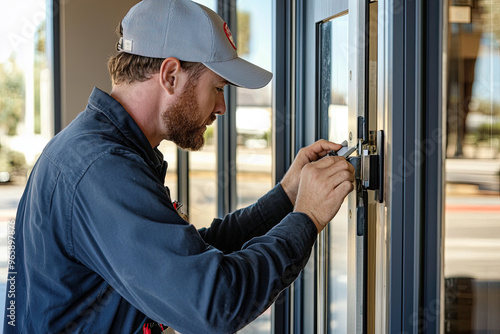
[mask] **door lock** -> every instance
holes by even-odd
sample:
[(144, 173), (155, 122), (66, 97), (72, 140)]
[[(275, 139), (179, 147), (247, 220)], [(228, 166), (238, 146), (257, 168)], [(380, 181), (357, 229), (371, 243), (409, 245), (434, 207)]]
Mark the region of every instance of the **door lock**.
[[(376, 132), (371, 130), (368, 141), (364, 141), (361, 137), (357, 146), (349, 148), (347, 141), (343, 141), (341, 150), (329, 152), (330, 156), (342, 156), (354, 166), (356, 183), (356, 203), (357, 225), (357, 236), (363, 236), (367, 222), (368, 190), (373, 190), (377, 192), (376, 196), (379, 203), (382, 203), (384, 199), (383, 187), (384, 183), (383, 173), (384, 169), (384, 132), (381, 130)], [(359, 152), (357, 156), (351, 156), (355, 151)]]
[[(383, 180), (383, 131), (376, 132), (372, 131), (368, 142), (366, 143), (360, 140), (357, 146), (348, 147), (348, 142), (345, 141), (341, 144), (342, 148), (337, 151), (332, 151), (327, 154), (331, 156), (342, 156), (355, 167), (355, 179), (360, 182), (363, 189), (368, 190), (374, 190), (378, 191), (378, 200), (381, 204), (383, 201), (383, 194), (382, 190)], [(358, 151), (358, 156), (350, 156), (356, 151)]]
[(384, 168), (383, 163), (384, 156), (383, 152), (384, 144), (384, 133), (381, 129), (379, 132), (371, 131), (369, 141), (367, 144), (362, 144), (361, 167), (360, 180), (364, 189), (369, 190), (374, 190), (378, 192), (377, 197), (379, 203), (383, 203), (383, 186), (384, 182), (383, 175)]

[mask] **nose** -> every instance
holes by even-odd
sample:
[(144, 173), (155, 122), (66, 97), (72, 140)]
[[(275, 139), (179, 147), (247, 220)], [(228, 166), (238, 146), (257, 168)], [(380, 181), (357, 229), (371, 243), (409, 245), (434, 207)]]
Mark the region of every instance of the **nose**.
[(225, 102), (224, 93), (223, 94), (222, 92), (218, 94), (217, 99), (215, 106), (214, 113), (220, 115), (224, 115), (226, 112), (226, 106)]

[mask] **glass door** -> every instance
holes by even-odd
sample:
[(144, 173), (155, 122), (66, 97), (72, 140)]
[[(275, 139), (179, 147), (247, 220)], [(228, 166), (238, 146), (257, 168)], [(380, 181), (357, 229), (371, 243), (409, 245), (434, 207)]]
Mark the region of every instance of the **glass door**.
[[(313, 293), (315, 306), (314, 324), (305, 324), (305, 332), (312, 329), (316, 333), (373, 333), (375, 326), (375, 260), (378, 210), (383, 210), (383, 195), (378, 186), (380, 174), (377, 169), (383, 160), (380, 156), (383, 134), (377, 126), (376, 79), (377, 66), (376, 47), (370, 51), (369, 42), (376, 44), (376, 23), (374, 39), (370, 42), (369, 17), (370, 10), (374, 10), (375, 19), (377, 7), (355, 1), (318, 1), (306, 4), (306, 74), (305, 115), (306, 138), (325, 139), (338, 143), (343, 143), (350, 148), (356, 148), (351, 160), (357, 171), (356, 190), (348, 196), (337, 215), (319, 237), (315, 254), (313, 282), (315, 288)], [(317, 111), (314, 118), (307, 116), (311, 109)]]
[(444, 333), (500, 333), (500, 236), (500, 44), (500, 3), (496, 1), (484, 1), (467, 2), (449, 1), (447, 54), (448, 58), (447, 93), (447, 109), (445, 113), (447, 125), (446, 148), (446, 186), (444, 248)]
[[(349, 75), (348, 58), (349, 39), (348, 30), (349, 16), (348, 12), (344, 12), (318, 25), (318, 31), (320, 43), (319, 55), (319, 66), (318, 70), (320, 75), (318, 96), (319, 116), (319, 124), (321, 137), (337, 143), (349, 140), (348, 107), (349, 99), (348, 95)], [(324, 256), (324, 278), (320, 279), (320, 287), (325, 289), (324, 293), (320, 293), (324, 298), (325, 313), (326, 317), (323, 321), (325, 333), (347, 333), (348, 244), (348, 220), (349, 212), (347, 199), (323, 235), (322, 242), (323, 249), (320, 255)]]

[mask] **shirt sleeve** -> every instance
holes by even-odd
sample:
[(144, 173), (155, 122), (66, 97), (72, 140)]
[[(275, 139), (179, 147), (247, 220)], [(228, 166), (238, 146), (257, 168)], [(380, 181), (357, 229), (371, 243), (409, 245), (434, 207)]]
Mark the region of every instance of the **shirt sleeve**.
[(179, 217), (174, 211), (162, 185), (155, 178), (148, 166), (137, 155), (121, 152), (118, 154), (105, 154), (90, 166), (75, 191), (72, 213), (71, 230), (74, 258), (101, 276), (127, 301), (149, 317), (184, 333), (233, 333), (254, 319), (270, 306), (279, 293), (291, 283), (305, 266), (317, 235), (316, 227), (306, 215), (299, 213), (288, 214), (275, 226), (264, 235), (252, 239), (243, 245), (241, 250), (226, 254), (206, 243), (197, 230)]
[(280, 184), (278, 184), (271, 190), (254, 204), (246, 208), (238, 210), (225, 216), (223, 220), (219, 219), (215, 219), (209, 228), (200, 229), (199, 232), (203, 239), (209, 244), (227, 253), (239, 250), (245, 242), (254, 237), (265, 234), (288, 214), (293, 210), (293, 206), (291, 202)]

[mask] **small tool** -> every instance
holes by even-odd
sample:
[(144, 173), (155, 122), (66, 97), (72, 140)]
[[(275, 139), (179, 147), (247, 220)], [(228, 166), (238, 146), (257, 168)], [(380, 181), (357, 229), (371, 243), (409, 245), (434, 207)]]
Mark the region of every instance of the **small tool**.
[(342, 147), (342, 148), (337, 151), (331, 151), (327, 154), (330, 156), (341, 156), (347, 159), (351, 154), (357, 150), (357, 146), (354, 146), (350, 148), (348, 148), (348, 144), (347, 140), (346, 140), (341, 143)]

